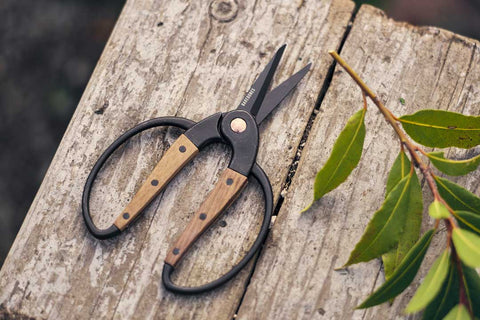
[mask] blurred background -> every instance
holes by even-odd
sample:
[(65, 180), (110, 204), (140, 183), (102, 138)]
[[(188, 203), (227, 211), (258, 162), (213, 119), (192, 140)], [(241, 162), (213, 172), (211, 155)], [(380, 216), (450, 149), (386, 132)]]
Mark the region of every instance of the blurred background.
[[(0, 267), (3, 262), (25, 216), (86, 85), (124, 3), (124, 0), (0, 0), (0, 149), (2, 153), (0, 160)], [(480, 39), (480, 0), (382, 0), (362, 1), (356, 0), (357, 5), (367, 3), (382, 8), (392, 18), (418, 25), (429, 25), (438, 26), (469, 37)]]

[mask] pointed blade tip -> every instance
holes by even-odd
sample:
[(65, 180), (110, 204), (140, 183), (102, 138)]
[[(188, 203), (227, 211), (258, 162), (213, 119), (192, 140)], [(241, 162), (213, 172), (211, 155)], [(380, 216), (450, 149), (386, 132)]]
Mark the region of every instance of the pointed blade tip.
[(283, 54), (287, 45), (285, 44), (283, 44), (277, 51), (275, 54), (275, 56), (279, 56), (280, 59)]
[(309, 63), (305, 66), (294, 75), (294, 76), (297, 75), (301, 75), (301, 79), (302, 78), (309, 72), (307, 71), (310, 71), (312, 64), (313, 63)]
[[(263, 101), (267, 91), (272, 81), (275, 72), (280, 62), (284, 52), (286, 45), (285, 43), (276, 51), (273, 57), (260, 74), (255, 81), (250, 90), (254, 89), (255, 94), (246, 100), (249, 101), (244, 105), (241, 104), (237, 109), (245, 110), (252, 114), (252, 115), (256, 116)], [(248, 92), (246, 96), (250, 94)]]

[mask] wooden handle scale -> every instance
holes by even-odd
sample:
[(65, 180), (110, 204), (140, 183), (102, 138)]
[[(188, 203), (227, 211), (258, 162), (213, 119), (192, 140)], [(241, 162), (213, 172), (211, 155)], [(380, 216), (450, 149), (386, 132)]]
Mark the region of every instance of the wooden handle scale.
[(117, 218), (114, 224), (119, 230), (124, 230), (142, 211), (164, 188), (177, 173), (198, 153), (198, 149), (186, 136), (182, 134), (165, 153), (147, 179), (123, 211)]
[(174, 267), (179, 261), (197, 238), (217, 219), (221, 212), (230, 206), (246, 185), (247, 177), (231, 169), (227, 168), (220, 177), (218, 182), (214, 188), (209, 194), (183, 232), (177, 241), (170, 249), (165, 260), (166, 263)]

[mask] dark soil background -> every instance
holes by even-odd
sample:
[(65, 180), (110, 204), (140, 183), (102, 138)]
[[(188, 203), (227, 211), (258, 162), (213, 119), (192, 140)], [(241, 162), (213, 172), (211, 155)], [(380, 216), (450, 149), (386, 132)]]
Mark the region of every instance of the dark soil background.
[(63, 0), (0, 0), (0, 204), (0, 264), (1, 266), (32, 201), (98, 59), (124, 4), (123, 0), (95, 0), (85, 1)]
[[(0, 267), (3, 262), (25, 216), (98, 59), (123, 5), (124, 0), (29, 0), (0, 0), (0, 219)], [(375, 0), (367, 2), (383, 9), (393, 18), (419, 25), (435, 25), (474, 38), (480, 39), (480, 0)], [(356, 0), (357, 4), (366, 2)]]

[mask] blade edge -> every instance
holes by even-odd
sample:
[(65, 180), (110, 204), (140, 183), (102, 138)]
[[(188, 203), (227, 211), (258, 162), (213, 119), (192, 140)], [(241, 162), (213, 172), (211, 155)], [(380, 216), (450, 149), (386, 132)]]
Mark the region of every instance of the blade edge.
[(257, 124), (260, 124), (291, 92), (298, 84), (304, 77), (310, 69), (312, 64), (310, 63), (303, 68), (297, 72), (274, 89), (266, 95), (260, 108), (256, 116), (255, 117)]

